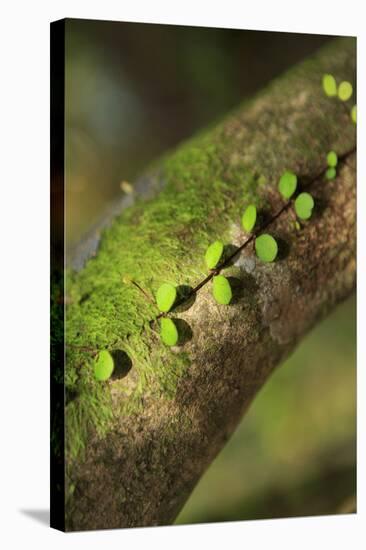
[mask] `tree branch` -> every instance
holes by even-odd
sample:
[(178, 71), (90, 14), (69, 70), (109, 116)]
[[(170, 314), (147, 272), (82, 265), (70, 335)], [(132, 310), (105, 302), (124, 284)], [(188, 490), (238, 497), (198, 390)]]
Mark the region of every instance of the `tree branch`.
[[(100, 390), (91, 379), (91, 362), (83, 351), (70, 350), (66, 372), (73, 372), (74, 364), (86, 363), (78, 370), (77, 395), (66, 410), (68, 448), (67, 481), (67, 529), (73, 530), (169, 524), (173, 521), (206, 468), (227, 441), (253, 399), (275, 367), (280, 364), (312, 326), (354, 290), (356, 265), (355, 254), (355, 128), (346, 109), (337, 99), (325, 97), (320, 85), (323, 73), (333, 73), (338, 81), (355, 79), (355, 41), (344, 39), (332, 43), (315, 57), (287, 73), (213, 129), (160, 161), (137, 185), (160, 190), (156, 196), (139, 202), (116, 217), (104, 232), (92, 259), (68, 281), (67, 339), (70, 345), (126, 351), (133, 363), (121, 377), (106, 383), (96, 409), (87, 408), (88, 394)], [(151, 295), (164, 280), (196, 289), (190, 303), (175, 309), (173, 315), (187, 336), (184, 344), (171, 349), (165, 348), (149, 323), (157, 315), (152, 305), (134, 288), (122, 284), (121, 273), (128, 272)], [(219, 306), (214, 301), (209, 280), (197, 288), (206, 275), (202, 260), (206, 246), (215, 238), (225, 239), (235, 252), (223, 274), (230, 278), (235, 298), (230, 306)], [(240, 214), (250, 201), (258, 205), (262, 227), (275, 236), (280, 245), (278, 259), (272, 264), (262, 264), (255, 256), (240, 225)], [(301, 187), (310, 186), (317, 206), (311, 219), (295, 229), (296, 217), (290, 203), (285, 206), (277, 190), (278, 178), (288, 168), (297, 173)], [(325, 181), (326, 153), (333, 148), (341, 158), (335, 181)], [(84, 449), (74, 453), (71, 443), (77, 430), (85, 434)], [(100, 420), (110, 397), (112, 420)], [(86, 415), (86, 429), (81, 422), (83, 411)]]

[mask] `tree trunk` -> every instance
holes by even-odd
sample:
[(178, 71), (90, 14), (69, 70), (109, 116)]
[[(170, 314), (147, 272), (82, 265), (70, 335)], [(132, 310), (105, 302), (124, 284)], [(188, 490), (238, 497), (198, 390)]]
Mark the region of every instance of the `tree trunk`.
[[(161, 525), (172, 523), (202, 474), (225, 444), (255, 396), (275, 367), (289, 355), (308, 330), (354, 290), (356, 269), (355, 248), (356, 189), (355, 126), (350, 117), (350, 105), (324, 95), (321, 84), (323, 73), (332, 73), (337, 80), (355, 80), (355, 40), (343, 39), (333, 42), (314, 57), (286, 73), (212, 129), (185, 144), (158, 162), (136, 185), (155, 190), (154, 196), (135, 200), (133, 205), (114, 217), (99, 237), (91, 239), (97, 248), (81, 268), (67, 274), (67, 353), (66, 380), (68, 403), (66, 410), (67, 472), (67, 530), (76, 530)], [(188, 299), (172, 310), (181, 338), (180, 345), (168, 348), (160, 341), (156, 309), (131, 280), (138, 284), (148, 296), (153, 296), (162, 282), (171, 282), (183, 292), (186, 284)], [(226, 242), (229, 256), (240, 249), (221, 271), (230, 281), (234, 298), (229, 306), (217, 305), (212, 295), (212, 282), (202, 260), (208, 244), (219, 238)], [(259, 212), (258, 233), (265, 230), (279, 242), (279, 255), (274, 263), (262, 263), (254, 254), (253, 243), (240, 226), (240, 216), (248, 203), (256, 204)], [(297, 226), (292, 201), (286, 204), (276, 188), (280, 176), (286, 169), (297, 173), (300, 188), (306, 188), (315, 198), (313, 217)], [(106, 383), (93, 380), (94, 352), (107, 348), (120, 358), (116, 374)], [(325, 180), (326, 155), (332, 149), (340, 157), (335, 180)]]

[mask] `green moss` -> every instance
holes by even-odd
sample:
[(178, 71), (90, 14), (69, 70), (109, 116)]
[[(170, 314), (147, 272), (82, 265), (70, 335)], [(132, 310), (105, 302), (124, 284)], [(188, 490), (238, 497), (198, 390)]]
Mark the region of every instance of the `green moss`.
[[(66, 410), (67, 434), (67, 446), (70, 456), (75, 456), (83, 449), (89, 430), (94, 429), (102, 435), (113, 425), (113, 417), (122, 414), (134, 414), (141, 405), (141, 398), (146, 392), (170, 399), (174, 397), (178, 381), (189, 364), (189, 358), (184, 352), (174, 353), (160, 342), (159, 328), (149, 324), (156, 315), (156, 309), (134, 285), (127, 282), (134, 279), (149, 295), (154, 296), (161, 285), (166, 281), (193, 286), (207, 275), (203, 260), (206, 247), (217, 238), (229, 237), (231, 221), (239, 218), (243, 196), (246, 202), (258, 203), (257, 190), (257, 178), (240, 162), (231, 167), (224, 160), (233, 146), (214, 131), (210, 139), (205, 136), (190, 142), (162, 161), (161, 176), (166, 184), (157, 197), (149, 201), (140, 201), (120, 215), (103, 233), (98, 251), (79, 273), (69, 272), (67, 280), (68, 305), (67, 310), (66, 339), (70, 346), (67, 353), (66, 376), (67, 393), (78, 396), (68, 404)], [(122, 349), (130, 356), (137, 381), (132, 390), (125, 380), (100, 384), (93, 378), (93, 360), (90, 353), (78, 350), (76, 345), (98, 351), (104, 349)], [(120, 406), (112, 405), (110, 395), (112, 384), (115, 392), (121, 392)], [(102, 405), (96, 415), (96, 406), (99, 401)]]

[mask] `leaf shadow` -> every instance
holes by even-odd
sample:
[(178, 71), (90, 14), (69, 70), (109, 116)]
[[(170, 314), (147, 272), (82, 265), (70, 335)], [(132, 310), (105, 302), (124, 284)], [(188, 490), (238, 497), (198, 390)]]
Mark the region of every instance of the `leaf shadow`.
[(193, 289), (190, 285), (178, 285), (176, 288), (177, 291), (176, 306), (173, 306), (175, 311), (178, 313), (184, 312), (185, 311), (192, 307), (196, 299), (196, 294)]
[(181, 346), (185, 344), (192, 339), (193, 335), (193, 334), (192, 330), (190, 326), (184, 319), (178, 318), (172, 318), (177, 328), (178, 334), (178, 341), (177, 345)]
[(276, 237), (276, 241), (278, 246), (278, 252), (277, 256), (276, 261), (281, 261), (287, 258), (289, 254), (290, 250), (290, 246), (288, 242), (284, 239), (280, 237)]
[(111, 354), (113, 358), (115, 367), (113, 372), (111, 376), (112, 381), (118, 380), (124, 378), (130, 371), (133, 365), (132, 361), (126, 352), (122, 350), (112, 350)]
[(238, 252), (239, 248), (239, 247), (233, 244), (229, 243), (224, 246), (224, 248), (222, 258), (220, 262), (219, 263), (218, 267), (228, 261), (230, 257), (230, 261), (228, 262), (226, 267), (234, 265), (234, 264), (236, 260), (236, 253)]
[(252, 299), (258, 289), (258, 285), (255, 278), (251, 274), (246, 274), (243, 279), (236, 277), (231, 276), (227, 277), (231, 287), (233, 296), (231, 300), (230, 305), (234, 305), (238, 303), (241, 299), (250, 300)]

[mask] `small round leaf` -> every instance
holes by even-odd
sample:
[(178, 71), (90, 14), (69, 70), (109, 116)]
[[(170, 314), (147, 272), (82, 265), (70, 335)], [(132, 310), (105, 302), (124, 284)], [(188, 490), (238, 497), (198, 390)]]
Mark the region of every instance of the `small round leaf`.
[(335, 78), (330, 74), (324, 74), (323, 77), (322, 81), (323, 89), (325, 93), (328, 97), (333, 97), (337, 95), (337, 87)]
[(357, 120), (357, 107), (358, 106), (354, 105), (351, 110), (351, 117), (352, 121), (356, 124)]
[(329, 167), (326, 171), (325, 176), (327, 180), (331, 180), (335, 179), (336, 175), (336, 169), (333, 167)]
[(308, 220), (311, 216), (314, 205), (314, 201), (312, 196), (308, 193), (304, 192), (297, 197), (295, 201), (295, 210), (298, 217), (303, 220)]
[(232, 298), (232, 290), (229, 282), (227, 278), (221, 275), (213, 277), (213, 295), (217, 303), (224, 305), (228, 305)]
[(255, 206), (253, 205), (249, 205), (245, 210), (243, 215), (242, 218), (242, 225), (243, 229), (247, 232), (251, 232), (255, 225), (257, 216), (257, 210)]
[(277, 255), (278, 251), (278, 246), (276, 241), (271, 235), (267, 234), (263, 234), (256, 238), (255, 244), (255, 248), (258, 258), (264, 262), (270, 262), (274, 261)]
[(327, 163), (329, 167), (333, 167), (334, 168), (337, 166), (338, 160), (337, 154), (333, 151), (330, 151), (327, 155)]
[(347, 101), (351, 97), (353, 92), (353, 88), (351, 83), (347, 81), (342, 81), (344, 82), (341, 82), (338, 88), (338, 95), (339, 99), (343, 101)]
[(176, 326), (173, 320), (169, 318), (162, 318), (160, 322), (161, 326), (161, 339), (165, 345), (169, 346), (173, 346), (177, 344), (178, 340), (178, 331)]
[(156, 299), (159, 310), (163, 312), (168, 312), (171, 308), (175, 302), (177, 293), (176, 288), (172, 285), (168, 283), (163, 283), (159, 288), (156, 295)]
[(105, 350), (99, 351), (99, 353), (94, 363), (94, 374), (95, 378), (99, 381), (105, 381), (110, 378), (111, 374), (113, 373), (114, 367), (114, 361), (112, 356), (109, 351)]
[(289, 199), (293, 195), (296, 190), (297, 184), (297, 177), (294, 173), (290, 171), (286, 171), (281, 177), (278, 184), (278, 189), (281, 194), (285, 199)]
[(215, 268), (220, 260), (222, 256), (224, 247), (223, 243), (220, 241), (216, 241), (208, 247), (205, 254), (205, 261), (208, 268), (211, 269)]

